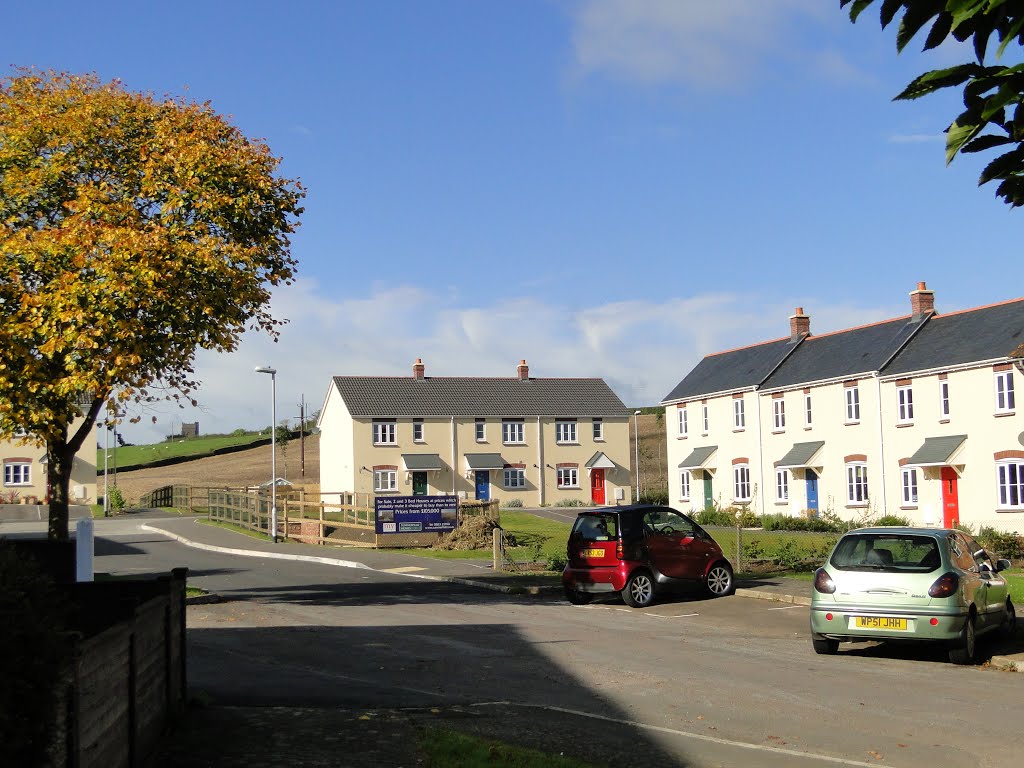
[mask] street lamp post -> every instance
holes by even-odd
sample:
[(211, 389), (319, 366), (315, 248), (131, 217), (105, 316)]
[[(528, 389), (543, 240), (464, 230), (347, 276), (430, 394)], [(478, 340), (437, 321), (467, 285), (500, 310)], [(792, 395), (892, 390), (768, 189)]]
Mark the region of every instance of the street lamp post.
[(270, 374), (272, 382), (272, 421), (271, 425), (272, 443), (271, 472), (271, 536), (272, 542), (277, 543), (277, 518), (276, 495), (277, 480), (276, 463), (276, 369), (268, 366), (261, 366), (254, 369), (258, 373)]
[(634, 412), (634, 427), (635, 449), (636, 479), (636, 498), (634, 502), (639, 503), (640, 499), (640, 476), (639, 453), (639, 442), (638, 421), (638, 417), (641, 412), (639, 409)]

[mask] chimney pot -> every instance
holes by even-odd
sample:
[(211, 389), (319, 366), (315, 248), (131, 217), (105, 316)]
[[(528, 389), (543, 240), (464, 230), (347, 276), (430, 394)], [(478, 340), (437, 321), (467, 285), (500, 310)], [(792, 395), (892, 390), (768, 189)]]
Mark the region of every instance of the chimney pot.
[(517, 374), (519, 380), (529, 380), (529, 368), (527, 364), (525, 359), (522, 359), (517, 367)]
[(422, 380), (425, 376), (425, 366), (423, 363), (421, 358), (417, 358), (413, 366), (413, 378), (417, 380)]

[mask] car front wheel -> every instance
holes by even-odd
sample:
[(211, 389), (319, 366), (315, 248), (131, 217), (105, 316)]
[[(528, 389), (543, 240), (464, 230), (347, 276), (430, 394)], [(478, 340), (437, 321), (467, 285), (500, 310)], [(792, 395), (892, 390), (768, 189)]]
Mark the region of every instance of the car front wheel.
[(1006, 602), (1006, 615), (1003, 624), (1003, 635), (1008, 639), (1012, 639), (1016, 633), (1016, 618), (1015, 609), (1012, 601), (1008, 598)]
[(706, 577), (705, 582), (705, 586), (709, 594), (714, 597), (726, 596), (732, 594), (734, 586), (732, 569), (728, 564), (722, 563), (718, 563), (711, 568)]
[(949, 650), (949, 661), (955, 664), (962, 665), (973, 664), (975, 659), (976, 645), (976, 639), (974, 623), (974, 617), (970, 616), (967, 620), (963, 631), (963, 635), (959, 646)]
[(638, 571), (630, 576), (622, 592), (622, 598), (627, 605), (636, 608), (644, 608), (650, 606), (654, 599), (654, 583), (650, 574), (645, 571)]

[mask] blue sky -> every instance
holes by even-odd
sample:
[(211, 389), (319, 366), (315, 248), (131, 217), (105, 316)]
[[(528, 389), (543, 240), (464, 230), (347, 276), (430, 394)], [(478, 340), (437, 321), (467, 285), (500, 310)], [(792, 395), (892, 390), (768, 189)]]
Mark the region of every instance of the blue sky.
[(180, 94), (211, 105), (282, 158), (282, 172), (307, 187), (306, 212), (293, 244), (300, 280), (274, 294), (274, 314), (290, 319), (277, 344), (253, 333), (232, 355), (200, 354), (201, 409), (146, 411), (143, 424), (124, 430), (134, 442), (154, 441), (179, 422), (198, 420), (204, 433), (269, 424), (269, 382), (251, 371), (256, 364), (278, 367), (278, 418), (297, 416), (300, 397), (319, 409), (332, 375), (407, 375), (418, 356), (431, 376), (512, 376), (523, 357), (535, 376), (602, 376), (629, 406), (658, 403), (704, 354), (786, 335), (793, 307), (803, 306), (816, 333), (906, 314), (916, 281), (928, 281), (940, 313), (1017, 297), (1018, 255), (1003, 242), (1019, 216), (975, 183), (985, 158), (964, 157), (944, 167), (942, 131), (958, 110), (955, 93), (902, 104), (891, 100), (914, 75), (967, 57), (951, 45), (926, 54), (895, 52), (895, 29), (880, 31), (874, 7), (853, 26), (835, 0), (378, 0), (359, 2), (180, 0), (174, 4), (52, 0), (44, 14), (22, 2), (5, 9), (6, 35), (0, 63), (119, 77), (130, 90)]

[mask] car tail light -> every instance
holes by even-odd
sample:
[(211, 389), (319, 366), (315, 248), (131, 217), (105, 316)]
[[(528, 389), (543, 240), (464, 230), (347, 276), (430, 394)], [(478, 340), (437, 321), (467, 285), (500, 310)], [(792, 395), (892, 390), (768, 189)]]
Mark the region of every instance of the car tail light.
[(957, 593), (959, 589), (959, 578), (957, 574), (953, 572), (948, 572), (936, 580), (931, 586), (928, 591), (929, 596), (935, 598), (944, 598), (949, 597)]
[(622, 542), (618, 541), (616, 545), (615, 555), (617, 559), (622, 560), (624, 559), (624, 555)]
[(815, 573), (814, 582), (814, 587), (817, 592), (828, 594), (833, 594), (836, 590), (836, 586), (832, 579), (824, 568), (818, 568)]

